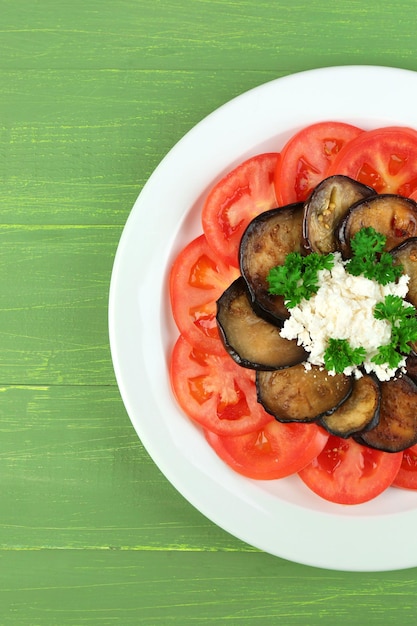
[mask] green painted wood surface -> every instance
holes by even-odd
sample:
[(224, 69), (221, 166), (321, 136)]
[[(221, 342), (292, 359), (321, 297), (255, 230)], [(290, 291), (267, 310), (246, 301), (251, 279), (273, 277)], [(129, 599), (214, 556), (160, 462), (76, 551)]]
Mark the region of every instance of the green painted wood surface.
[(388, 65), (417, 70), (415, 0), (396, 2), (301, 0), (284, 1), (226, 0), (75, 0), (71, 2), (0, 0), (0, 233), (2, 266), (0, 281), (0, 626), (98, 625), (219, 625), (414, 624), (417, 606), (417, 569), (377, 573), (333, 572), (306, 567), (264, 554), (217, 528), (179, 495), (155, 466), (135, 434), (124, 409), (113, 374), (107, 334), (107, 302), (112, 263), (122, 229), (136, 197), (156, 165), (181, 136), (215, 108), (244, 91), (271, 79), (309, 68), (350, 63)]

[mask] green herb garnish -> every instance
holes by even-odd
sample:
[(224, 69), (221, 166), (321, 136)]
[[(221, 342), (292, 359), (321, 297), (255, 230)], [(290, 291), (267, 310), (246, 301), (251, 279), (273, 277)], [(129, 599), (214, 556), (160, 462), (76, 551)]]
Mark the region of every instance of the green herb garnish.
[[(391, 343), (378, 347), (378, 353), (370, 360), (378, 365), (387, 365), (392, 369), (397, 369), (404, 355), (410, 352), (410, 342), (417, 340), (417, 324), (416, 309), (411, 305), (404, 305), (402, 297), (393, 295), (387, 295), (384, 300), (376, 305), (374, 311), (374, 318), (381, 320), (387, 320), (391, 326)], [(339, 339), (329, 338), (328, 346), (324, 354), (324, 363), (327, 370), (342, 373), (346, 368), (361, 365), (367, 356), (364, 347), (352, 348), (347, 339)]]
[(272, 268), (269, 272), (267, 278), (269, 285), (269, 294), (284, 296), (286, 307), (292, 308), (299, 304), (303, 299), (309, 300), (313, 294), (317, 293), (319, 288), (318, 279), (318, 274), (320, 270), (326, 269), (330, 270), (333, 266), (334, 262), (333, 254), (321, 255), (317, 253), (312, 253), (306, 256), (302, 256), (299, 252), (292, 252), (287, 255), (283, 265)]
[(386, 238), (383, 234), (379, 233), (372, 227), (364, 227), (354, 235), (351, 241), (352, 257), (346, 264), (346, 271), (355, 276), (361, 275), (382, 285), (394, 282), (401, 276), (403, 269), (401, 265), (394, 265), (394, 261), (392, 255), (384, 249)]
[(347, 367), (354, 366), (358, 366), (362, 364), (366, 356), (366, 351), (363, 347), (353, 348), (352, 347), (347, 339), (340, 339), (330, 338), (328, 342), (328, 346), (324, 354), (324, 362), (325, 366), (328, 371), (334, 371), (337, 373), (342, 373)]
[[(343, 373), (347, 368), (361, 366), (367, 358), (377, 365), (386, 366), (396, 371), (405, 355), (410, 353), (412, 343), (417, 341), (417, 312), (415, 307), (406, 302), (399, 296), (389, 294), (374, 307), (374, 317), (379, 320), (386, 320), (391, 326), (390, 343), (380, 346), (372, 358), (365, 347), (352, 347), (348, 339), (330, 338), (323, 356), (323, 363), (329, 372)], [(303, 300), (308, 300), (319, 291), (319, 272), (324, 269), (331, 270), (336, 263), (334, 254), (321, 255), (316, 252), (303, 256), (298, 252), (292, 252), (286, 256), (284, 264), (271, 269), (267, 277), (269, 285), (269, 293), (284, 296), (286, 306), (290, 309), (298, 305)], [(394, 264), (394, 259), (385, 249), (386, 237), (371, 227), (363, 227), (351, 240), (352, 257), (343, 263), (347, 272), (354, 276), (361, 276), (383, 285), (396, 282), (403, 273), (403, 266)]]
[(379, 347), (378, 354), (373, 357), (372, 361), (380, 365), (386, 363), (392, 368), (397, 368), (404, 354), (410, 353), (410, 342), (417, 341), (417, 320), (415, 307), (405, 303), (401, 297), (393, 295), (387, 295), (384, 300), (376, 305), (374, 311), (374, 318), (381, 320), (387, 320), (391, 325), (391, 340), (389, 344)]

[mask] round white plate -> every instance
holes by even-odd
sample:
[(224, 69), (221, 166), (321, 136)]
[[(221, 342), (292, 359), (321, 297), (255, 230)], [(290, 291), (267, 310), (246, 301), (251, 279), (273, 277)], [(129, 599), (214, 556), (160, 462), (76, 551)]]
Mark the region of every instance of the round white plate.
[(305, 125), (322, 120), (341, 120), (366, 128), (397, 124), (417, 127), (417, 73), (393, 68), (362, 66), (345, 66), (306, 71), (269, 82), (230, 101), (197, 124), (164, 158), (140, 193), (125, 226), (116, 255), (110, 287), (109, 312), (110, 343), (116, 377), (124, 403), (137, 434), (156, 464), (178, 491), (196, 508), (220, 527), (249, 544), (274, 555), (303, 564), (338, 570), (367, 571), (390, 570), (417, 566), (417, 493), (391, 488), (370, 503), (350, 507), (329, 503), (312, 494), (296, 476), (276, 481), (253, 481), (236, 474), (220, 461), (206, 443), (200, 431), (178, 408), (171, 393), (167, 368), (170, 351), (178, 334), (171, 319), (166, 275), (177, 252), (196, 235), (201, 233), (200, 214), (203, 200), (210, 187), (229, 170), (247, 157), (265, 151), (278, 151), (289, 137)]

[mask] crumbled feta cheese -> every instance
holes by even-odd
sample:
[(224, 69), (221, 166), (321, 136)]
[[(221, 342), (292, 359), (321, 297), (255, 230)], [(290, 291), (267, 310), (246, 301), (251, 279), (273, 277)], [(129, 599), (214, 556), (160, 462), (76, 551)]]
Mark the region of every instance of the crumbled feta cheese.
[[(374, 314), (375, 305), (390, 294), (403, 298), (407, 295), (409, 278), (407, 275), (402, 275), (397, 283), (392, 282), (384, 286), (362, 276), (354, 276), (347, 273), (340, 253), (334, 252), (334, 267), (330, 270), (320, 270), (319, 275), (319, 290), (308, 300), (304, 300), (297, 306), (290, 309), (290, 317), (284, 323), (281, 334), (284, 338), (297, 340), (298, 344), (302, 344), (309, 353), (308, 363), (320, 366), (324, 366), (324, 353), (330, 338), (347, 339), (353, 348), (361, 347), (365, 348), (367, 356), (363, 364), (366, 373), (374, 372), (380, 380), (387, 380), (393, 377), (396, 371), (387, 366), (374, 364), (371, 360), (381, 346), (390, 343), (391, 335), (391, 326), (388, 321), (375, 319)], [(349, 367), (343, 372), (347, 374), (362, 375), (357, 367)], [(403, 367), (406, 359), (399, 366)]]

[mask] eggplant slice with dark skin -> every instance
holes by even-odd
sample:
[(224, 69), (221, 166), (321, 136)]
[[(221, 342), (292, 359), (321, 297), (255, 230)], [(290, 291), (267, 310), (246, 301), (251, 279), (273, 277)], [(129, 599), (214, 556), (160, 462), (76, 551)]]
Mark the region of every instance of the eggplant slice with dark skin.
[[(391, 250), (390, 253), (394, 259), (394, 264), (402, 266), (403, 272), (409, 276), (408, 291), (406, 299), (409, 302), (415, 307), (417, 307), (417, 237), (411, 237), (398, 246)], [(417, 341), (409, 343), (414, 353), (417, 353)]]
[(258, 400), (268, 413), (272, 414), (280, 422), (315, 422), (327, 414), (334, 412), (349, 396), (352, 390), (352, 378), (343, 374), (330, 375), (325, 369), (314, 365), (308, 368), (303, 363), (284, 369), (267, 372), (257, 372), (256, 381)]
[(270, 295), (267, 277), (272, 268), (284, 264), (288, 253), (295, 252), (305, 255), (315, 252), (326, 254), (340, 250), (344, 259), (351, 257), (350, 239), (363, 227), (372, 227), (387, 238), (385, 248), (410, 277), (408, 300), (415, 306), (417, 302), (417, 204), (414, 200), (393, 194), (376, 194), (374, 190), (344, 176), (337, 175), (324, 180), (305, 203), (297, 203), (264, 212), (253, 219), (245, 230), (240, 244), (239, 257), (241, 276), (222, 294), (217, 303), (217, 322), (226, 350), (239, 365), (256, 370), (257, 398), (266, 411), (282, 422), (317, 422), (331, 434), (344, 438), (352, 437), (362, 445), (392, 453), (400, 452), (417, 443), (417, 341), (407, 359), (408, 374), (399, 372), (395, 378), (382, 383), (373, 375), (364, 373), (361, 378), (326, 372), (326, 368), (307, 364), (305, 348), (280, 336), (280, 331), (289, 314), (283, 297)]
[(408, 239), (390, 251), (390, 253), (394, 259), (394, 264), (402, 265), (403, 272), (410, 277), (408, 288), (407, 300), (416, 307), (417, 305), (417, 237), (413, 237)]
[(380, 194), (358, 202), (351, 207), (341, 222), (338, 232), (339, 245), (344, 259), (349, 258), (351, 254), (350, 241), (358, 231), (365, 227), (371, 227), (386, 237), (385, 250), (389, 251), (396, 247), (409, 238), (417, 235), (417, 204), (414, 200), (393, 194)]
[[(408, 356), (406, 360), (406, 372), (409, 377), (417, 384), (417, 355), (413, 350)], [(417, 406), (416, 409), (417, 411)]]
[(305, 247), (311, 251), (322, 254), (326, 254), (336, 251), (339, 245), (336, 233), (338, 225), (353, 204), (376, 193), (374, 189), (343, 175), (334, 175), (323, 180), (313, 191), (304, 205), (304, 211), (303, 234)]
[(369, 447), (392, 453), (403, 451), (417, 443), (417, 385), (408, 375), (401, 375), (388, 381), (380, 383), (381, 395), (380, 416), (378, 426), (360, 435), (356, 440), (360, 443)]
[(291, 252), (305, 252), (302, 242), (302, 228), (304, 211), (302, 202), (267, 211), (254, 218), (245, 231), (242, 237), (239, 253), (240, 271), (247, 284), (252, 304), (258, 314), (274, 323), (282, 323), (289, 315), (282, 296), (271, 295), (269, 291), (268, 274), (271, 268), (283, 264), (287, 255)]
[(355, 434), (361, 433), (376, 427), (379, 421), (380, 393), (379, 382), (375, 376), (369, 374), (365, 374), (360, 378), (354, 380), (351, 394), (334, 412), (329, 415), (324, 416), (321, 420), (321, 424), (329, 433), (343, 438), (347, 438)]
[(243, 278), (239, 276), (222, 295), (217, 302), (217, 322), (224, 345), (231, 357), (240, 365), (256, 370), (271, 370), (291, 366), (306, 359), (307, 353), (295, 340), (291, 341), (280, 336), (280, 327), (267, 321), (256, 314), (251, 305), (250, 298), (246, 284)]

